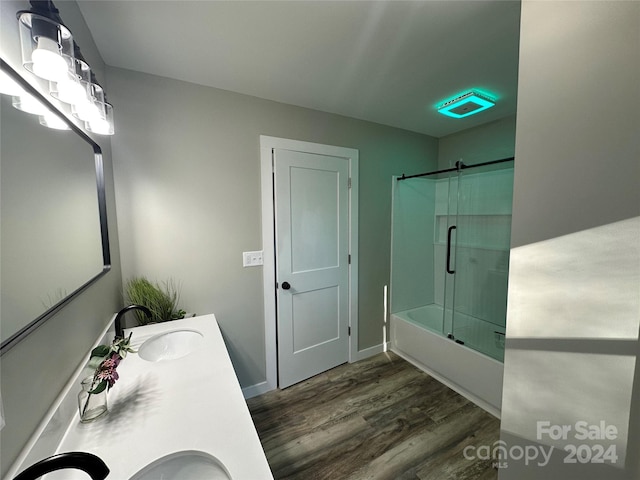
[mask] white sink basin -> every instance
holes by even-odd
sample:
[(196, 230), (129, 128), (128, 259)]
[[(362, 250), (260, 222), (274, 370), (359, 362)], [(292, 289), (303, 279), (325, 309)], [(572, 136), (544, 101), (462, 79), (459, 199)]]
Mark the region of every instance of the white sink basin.
[(170, 454), (155, 461), (143, 468), (133, 476), (130, 480), (216, 480), (232, 480), (226, 469), (220, 461), (214, 457), (203, 452), (195, 451), (182, 451)]
[(144, 342), (139, 349), (138, 354), (140, 358), (152, 362), (177, 359), (185, 356), (192, 352), (201, 346), (203, 339), (203, 335), (195, 330), (182, 329), (165, 332), (154, 336)]

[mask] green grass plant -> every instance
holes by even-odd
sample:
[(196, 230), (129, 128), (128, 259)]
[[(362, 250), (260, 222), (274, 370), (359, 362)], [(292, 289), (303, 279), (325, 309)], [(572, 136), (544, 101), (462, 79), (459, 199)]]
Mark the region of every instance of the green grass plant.
[(179, 288), (172, 279), (162, 283), (162, 286), (156, 282), (151, 282), (144, 276), (134, 277), (127, 281), (125, 287), (125, 296), (129, 304), (135, 304), (147, 307), (152, 312), (152, 320), (149, 320), (143, 312), (136, 311), (136, 317), (139, 325), (169, 321), (176, 319), (184, 318), (185, 311), (178, 307), (179, 297)]

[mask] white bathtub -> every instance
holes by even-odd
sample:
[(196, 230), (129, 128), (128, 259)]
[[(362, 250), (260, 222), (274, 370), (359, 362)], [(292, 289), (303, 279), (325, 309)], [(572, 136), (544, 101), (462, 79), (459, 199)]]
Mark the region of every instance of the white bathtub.
[(394, 314), (404, 320), (409, 321), (427, 329), (431, 330), (435, 333), (448, 332), (451, 330), (451, 322), (447, 321), (443, 328), (443, 309), (441, 306), (434, 304), (424, 306)]
[(433, 304), (402, 312), (391, 314), (391, 350), (478, 405), (496, 417), (500, 417), (502, 391), (503, 363), (445, 337), (441, 332), (450, 333), (450, 322), (443, 327), (443, 310), (441, 306)]

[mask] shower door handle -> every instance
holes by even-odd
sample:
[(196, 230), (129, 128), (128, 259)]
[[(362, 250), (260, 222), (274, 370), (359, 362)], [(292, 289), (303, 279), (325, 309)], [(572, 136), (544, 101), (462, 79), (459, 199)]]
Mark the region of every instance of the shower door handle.
[(446, 262), (446, 269), (447, 273), (452, 274), (456, 271), (450, 268), (451, 252), (451, 242), (452, 234), (453, 230), (457, 228), (456, 226), (451, 226), (448, 228), (447, 235), (447, 239)]

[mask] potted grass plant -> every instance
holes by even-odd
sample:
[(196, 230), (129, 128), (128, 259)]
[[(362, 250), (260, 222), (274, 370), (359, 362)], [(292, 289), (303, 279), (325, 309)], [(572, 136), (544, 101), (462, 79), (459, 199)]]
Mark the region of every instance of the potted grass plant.
[(171, 279), (161, 284), (149, 281), (146, 277), (142, 276), (132, 278), (126, 282), (125, 289), (125, 297), (130, 304), (135, 304), (145, 306), (152, 312), (152, 319), (147, 318), (142, 312), (135, 312), (137, 320), (139, 325), (144, 325), (150, 323), (156, 323), (185, 318), (186, 312), (178, 306), (179, 298), (179, 289), (175, 282)]

